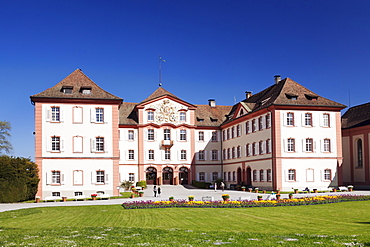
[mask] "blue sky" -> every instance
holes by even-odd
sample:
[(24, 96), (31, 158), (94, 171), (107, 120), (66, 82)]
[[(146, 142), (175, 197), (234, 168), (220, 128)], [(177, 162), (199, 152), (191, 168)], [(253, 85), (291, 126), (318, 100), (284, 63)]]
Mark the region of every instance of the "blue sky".
[(273, 84), (273, 75), (280, 74), (283, 78), (289, 77), (322, 96), (346, 105), (355, 105), (370, 102), (369, 92), (370, 44), (370, 0), (347, 1), (317, 0), (306, 1), (300, 0), (228, 0), (121, 0), (102, 1), (93, 0), (65, 1), (50, 0), (46, 1), (0, 1), (0, 84), (2, 88), (0, 119), (11, 122), (12, 130), (13, 156), (34, 157), (34, 118), (29, 96), (41, 92), (54, 85), (78, 68), (104, 89), (128, 102), (140, 102), (152, 93), (158, 86), (158, 54), (168, 61), (162, 65), (162, 87), (191, 104), (207, 104), (209, 98), (215, 98), (218, 105), (231, 105), (245, 98), (245, 91), (257, 92)]

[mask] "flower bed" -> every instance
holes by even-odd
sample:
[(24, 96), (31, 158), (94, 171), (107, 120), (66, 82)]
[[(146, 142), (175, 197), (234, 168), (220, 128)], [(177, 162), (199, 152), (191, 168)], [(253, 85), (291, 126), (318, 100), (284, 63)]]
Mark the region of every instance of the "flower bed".
[(137, 209), (160, 208), (171, 208), (175, 207), (188, 208), (237, 208), (260, 207), (292, 206), (307, 205), (324, 204), (341, 202), (348, 201), (359, 201), (370, 200), (370, 196), (352, 195), (335, 195), (331, 196), (321, 196), (298, 198), (291, 199), (271, 200), (263, 200), (259, 201), (253, 200), (245, 200), (223, 201), (189, 201), (185, 200), (165, 201), (137, 201), (124, 203), (122, 204), (123, 208), (128, 209)]

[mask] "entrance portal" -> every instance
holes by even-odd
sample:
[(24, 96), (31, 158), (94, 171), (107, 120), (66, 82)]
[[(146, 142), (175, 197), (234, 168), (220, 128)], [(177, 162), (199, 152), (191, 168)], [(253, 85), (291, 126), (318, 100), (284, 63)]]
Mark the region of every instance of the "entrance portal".
[(156, 185), (157, 183), (156, 184), (157, 176), (157, 170), (153, 167), (148, 167), (146, 170), (146, 183), (149, 185)]
[(249, 166), (246, 170), (246, 185), (252, 185), (251, 178), (251, 169)]
[(179, 174), (180, 184), (185, 185), (183, 184), (188, 184), (188, 168), (184, 167), (181, 167), (179, 170)]
[(168, 184), (172, 185), (173, 183), (173, 169), (169, 167), (165, 167), (162, 172), (162, 178), (163, 184)]

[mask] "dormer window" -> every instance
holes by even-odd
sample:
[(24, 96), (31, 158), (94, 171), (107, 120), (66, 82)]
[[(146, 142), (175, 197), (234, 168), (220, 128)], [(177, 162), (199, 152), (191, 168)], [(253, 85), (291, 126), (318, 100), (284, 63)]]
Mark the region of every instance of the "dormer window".
[(72, 86), (63, 86), (62, 88), (62, 92), (65, 94), (72, 94), (73, 88)]
[(197, 121), (200, 122), (204, 122), (204, 119), (200, 118), (197, 117)]
[(309, 100), (316, 101), (318, 98), (319, 97), (315, 95), (311, 95), (305, 94), (305, 97)]
[(91, 93), (91, 87), (81, 87), (80, 92), (81, 94), (86, 95), (90, 95)]
[(217, 122), (219, 120), (211, 117), (210, 117), (211, 122)]
[(286, 97), (289, 99), (293, 100), (297, 100), (298, 99), (298, 95), (290, 94), (286, 94)]

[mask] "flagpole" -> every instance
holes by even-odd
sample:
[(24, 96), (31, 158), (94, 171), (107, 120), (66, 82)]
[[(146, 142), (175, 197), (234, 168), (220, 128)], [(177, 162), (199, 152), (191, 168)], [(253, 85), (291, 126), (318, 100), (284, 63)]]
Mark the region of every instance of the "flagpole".
[(161, 88), (162, 84), (162, 68), (161, 64), (162, 60), (164, 62), (167, 62), (163, 59), (162, 59), (160, 55), (158, 55), (159, 61), (159, 85)]

